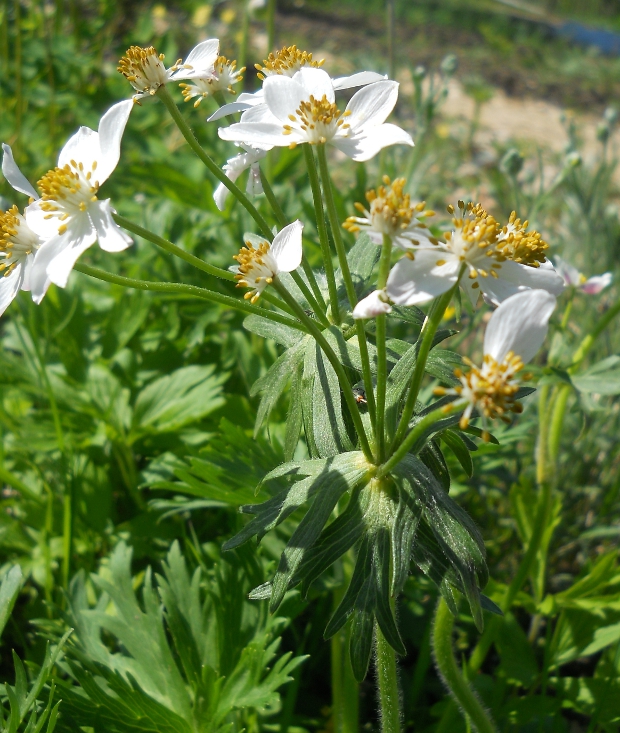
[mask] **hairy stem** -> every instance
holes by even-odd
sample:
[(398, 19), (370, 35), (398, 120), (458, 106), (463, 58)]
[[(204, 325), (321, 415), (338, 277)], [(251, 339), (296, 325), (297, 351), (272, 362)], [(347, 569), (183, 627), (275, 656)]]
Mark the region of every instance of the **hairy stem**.
[[(327, 162), (325, 144), (318, 145), (318, 154), (321, 177), (333, 239), (336, 247), (344, 284), (352, 311), (358, 301), (350, 271), (340, 225), (334, 199), (332, 185)], [(383, 441), (382, 434), (377, 425), (377, 412), (368, 352), (367, 339), (362, 320), (357, 318), (355, 323), (362, 365), (362, 372), (371, 423), (376, 434), (377, 446)]]
[(269, 182), (262, 169), (260, 169), (260, 175), (262, 187), (268, 202), (269, 203), (278, 223), (279, 227), (282, 228), (286, 226), (289, 222), (277, 199)]
[(245, 313), (258, 315), (283, 324), (300, 331), (306, 332), (305, 328), (295, 319), (251, 304), (244, 300), (235, 298), (192, 285), (172, 283), (145, 281), (112, 274), (98, 268), (92, 267), (78, 262), (73, 269), (97, 279), (130, 288), (153, 292), (162, 292), (204, 299)]
[(164, 84), (158, 89), (157, 94), (164, 104), (186, 141), (194, 152), (216, 178), (231, 192), (250, 214), (259, 227), (263, 235), (271, 241), (272, 235), (270, 227), (264, 218), (257, 210), (243, 191), (237, 187), (235, 183), (231, 181), (200, 145)]
[(309, 144), (303, 144), (304, 154), (313, 196), (317, 228), (328, 286), (332, 319), (335, 324), (339, 325), (341, 321), (336, 284), (324, 213), (319, 180), (313, 153)]
[(497, 729), (489, 714), (483, 707), (479, 699), (463, 676), (454, 655), (452, 643), (452, 637), (454, 618), (443, 598), (440, 598), (436, 611), (433, 629), (433, 646), (436, 665), (444, 683), (464, 714), (470, 719), (472, 724), (479, 733), (497, 733)]
[(415, 406), (424, 374), (427, 360), (435, 334), (447, 308), (458, 285), (458, 280), (453, 287), (434, 300), (429, 313), (426, 319), (418, 342), (419, 348), (416, 363), (407, 398), (390, 450), (393, 451), (403, 439), (414, 411)]
[(416, 424), (397, 449), (386, 462), (379, 467), (375, 477), (379, 479), (388, 474), (411, 450), (419, 440), (425, 436), (435, 423), (453, 413), (463, 409), (466, 403), (462, 400), (458, 400), (435, 410), (429, 413)]
[[(387, 378), (386, 324), (387, 314), (381, 314), (376, 317), (377, 376), (377, 409), (376, 432), (378, 460), (382, 463), (385, 459), (385, 405)], [(392, 242), (390, 236), (384, 235), (379, 266), (377, 289), (382, 291), (386, 286), (391, 262)]]
[(375, 624), (376, 654), (376, 662), (382, 733), (401, 733), (401, 723), (400, 700), (396, 659), (396, 654), (394, 650), (384, 637), (378, 624)]

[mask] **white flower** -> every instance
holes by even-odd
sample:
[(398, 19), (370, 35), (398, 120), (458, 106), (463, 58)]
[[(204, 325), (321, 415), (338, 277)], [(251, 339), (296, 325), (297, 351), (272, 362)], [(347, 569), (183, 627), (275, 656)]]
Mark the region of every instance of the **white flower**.
[[(227, 177), (234, 183), (245, 170), (250, 169), (246, 190), (249, 195), (255, 195), (263, 192), (258, 161), (265, 157), (267, 151), (263, 149), (253, 147), (249, 145), (238, 145), (245, 151), (229, 159), (223, 167), (223, 170)], [(220, 211), (224, 209), (229, 190), (223, 183), (220, 183), (214, 193), (213, 197), (217, 206)]]
[(320, 69), (304, 67), (292, 77), (277, 75), (266, 78), (263, 86), (266, 108), (250, 122), (242, 118), (241, 122), (219, 130), (220, 137), (226, 140), (264, 146), (295, 146), (302, 143), (319, 144), (330, 143), (357, 162), (368, 160), (385, 147), (396, 144), (414, 145), (410, 135), (397, 126), (383, 123), (395, 105), (398, 94), (398, 83), (391, 81), (380, 81), (364, 87), (354, 95), (343, 113), (336, 106), (333, 84), (328, 74)]
[(119, 62), (118, 71), (126, 77), (136, 91), (133, 98), (137, 103), (142, 98), (154, 95), (160, 87), (172, 81), (202, 77), (210, 77), (214, 75), (214, 65), (219, 55), (219, 39), (209, 39), (198, 44), (190, 53), (184, 63), (181, 58), (170, 68), (165, 67), (163, 54), (158, 54), (154, 47), (143, 48), (138, 46), (131, 46)]
[(0, 212), (0, 255), (3, 259), (0, 265), (3, 275), (0, 279), (0, 314), (1, 316), (20, 290), (29, 291), (33, 263), (37, 252), (44, 241), (30, 228), (26, 217), (20, 214), (16, 206), (5, 212)]
[(197, 97), (193, 107), (198, 107), (203, 99), (212, 94), (218, 91), (229, 91), (232, 95), (236, 93), (232, 86), (243, 80), (243, 73), (246, 67), (236, 70), (236, 61), (230, 61), (223, 56), (219, 56), (213, 65), (211, 72), (203, 77), (192, 77), (193, 84), (184, 83), (180, 84), (185, 102)]
[(290, 272), (298, 268), (302, 259), (302, 236), (303, 224), (297, 220), (282, 229), (274, 238), (272, 244), (263, 238), (252, 235), (246, 235), (246, 244), (234, 258), (240, 264), (232, 269), (236, 272), (237, 287), (248, 287), (254, 289), (244, 295), (244, 299), (250, 299), (252, 303), (256, 302), (265, 288), (272, 283), (280, 272)]
[(409, 194), (404, 194), (405, 178), (399, 178), (391, 182), (388, 176), (383, 176), (384, 186), (367, 191), (366, 198), (369, 204), (369, 211), (360, 202), (354, 205), (365, 217), (348, 217), (342, 227), (351, 232), (365, 231), (376, 245), (383, 245), (383, 235), (388, 235), (395, 246), (407, 250), (423, 244), (430, 245), (437, 242), (421, 219), (434, 215), (434, 211), (425, 211), (425, 201), (412, 206)]
[[(121, 139), (133, 104), (131, 99), (112, 106), (101, 119), (98, 132), (83, 126), (69, 140), (60, 153), (57, 167), (45, 174), (37, 184), (43, 195), (26, 209), (25, 216), (29, 227), (44, 241), (36, 253), (30, 276), (30, 285), (35, 302), (39, 303), (45, 294), (50, 281), (61, 287), (65, 287), (70, 273), (79, 256), (97, 240), (104, 251), (113, 252), (124, 250), (133, 242), (116, 224), (112, 217), (113, 211), (109, 199), (101, 201), (97, 198), (99, 186), (110, 177), (119, 160)], [(6, 145), (2, 169), (8, 181), (17, 190), (36, 197), (36, 193), (16, 166)]]
[(352, 315), (354, 319), (362, 319), (373, 318), (379, 315), (391, 313), (392, 308), (385, 290), (378, 290), (370, 294), (358, 302), (353, 311)]
[(465, 264), (466, 272), (461, 281), (462, 285), (475, 304), (481, 291), (488, 302), (497, 305), (512, 295), (525, 289), (542, 289), (556, 295), (564, 289), (564, 282), (546, 258), (547, 245), (536, 231), (526, 232), (528, 222), (521, 223), (513, 212), (507, 225), (503, 228), (479, 206), (462, 204), (462, 216), (453, 220), (454, 229), (445, 235), (447, 241), (434, 244), (423, 244), (413, 249), (395, 265), (388, 278), (387, 291), (391, 299), (398, 305), (415, 305), (425, 303), (451, 288), (458, 279), (461, 266)]
[(461, 428), (466, 428), (475, 408), (482, 416), (485, 433), (488, 419), (500, 418), (508, 423), (507, 412), (521, 413), (522, 407), (516, 400), (521, 381), (528, 379), (529, 375), (519, 375), (525, 364), (531, 361), (540, 348), (547, 334), (549, 320), (556, 306), (556, 297), (543, 290), (528, 290), (514, 295), (504, 301), (491, 316), (485, 334), (483, 350), (484, 354), (483, 365), (479, 368), (466, 359), (471, 369), (464, 373), (458, 369), (455, 373), (461, 384), (453, 389), (437, 388), (435, 394), (456, 394), (468, 403), (460, 422)]
[(559, 256), (555, 258), (555, 268), (558, 273), (564, 280), (565, 284), (569, 287), (573, 287), (589, 295), (598, 294), (612, 283), (613, 276), (611, 272), (607, 272), (602, 275), (592, 277), (588, 279), (573, 266), (566, 262)]
[[(325, 60), (313, 61), (312, 54), (300, 50), (295, 46), (285, 47), (275, 53), (270, 53), (269, 57), (260, 64), (254, 64), (261, 81), (270, 76), (279, 75), (291, 77), (303, 68), (320, 68)], [(246, 110), (256, 106), (265, 104), (264, 92), (262, 88), (253, 93), (242, 93), (235, 102), (223, 106), (207, 119), (213, 121), (230, 114)], [(384, 80), (388, 77), (375, 72), (365, 71), (348, 76), (332, 79), (332, 84), (335, 91), (353, 88), (366, 85), (375, 82)]]

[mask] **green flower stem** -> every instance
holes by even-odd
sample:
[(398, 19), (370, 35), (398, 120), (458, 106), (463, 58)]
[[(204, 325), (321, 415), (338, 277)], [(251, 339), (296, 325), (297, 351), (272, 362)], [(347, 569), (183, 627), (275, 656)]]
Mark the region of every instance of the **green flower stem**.
[(253, 218), (261, 230), (261, 233), (271, 241), (272, 235), (271, 229), (266, 221), (243, 192), (230, 180), (200, 145), (193, 132), (183, 117), (165, 85), (161, 85), (156, 93), (164, 104), (188, 144), (213, 175), (235, 196)]
[(328, 286), (331, 312), (333, 322), (338, 326), (341, 322), (336, 284), (324, 213), (318, 174), (312, 149), (308, 143), (303, 145), (306, 163), (313, 196), (317, 229), (318, 231), (321, 250)]
[(548, 446), (547, 446), (549, 462), (552, 470), (556, 468), (558, 458), (567, 403), (572, 391), (570, 384), (563, 384), (558, 387), (553, 406), (549, 428)]
[[(309, 295), (307, 287), (298, 273), (294, 271), (291, 275), (313, 309), (318, 318), (328, 326), (325, 317), (326, 306), (312, 270), (304, 255), (302, 261), (302, 265), (313, 293)], [(278, 222), (280, 228), (287, 226), (289, 222), (280, 205), (267, 178), (261, 168), (260, 170), (261, 182), (267, 199)]]
[(400, 700), (396, 660), (396, 653), (384, 637), (378, 625), (375, 623), (376, 655), (376, 661), (381, 719), (381, 733), (400, 733), (401, 726)]
[(93, 277), (108, 282), (130, 288), (153, 292), (161, 292), (199, 298), (209, 301), (250, 314), (259, 315), (270, 320), (278, 322), (296, 330), (306, 333), (304, 326), (292, 318), (254, 305), (244, 300), (238, 299), (195, 286), (175, 283), (145, 281), (112, 274), (98, 268), (92, 267), (78, 262), (73, 269)]
[(609, 324), (620, 312), (620, 299), (615, 303), (599, 318), (591, 332), (583, 340), (573, 356), (573, 362), (571, 366), (568, 370), (569, 374), (574, 374), (587, 354), (589, 353), (599, 335), (606, 329)]
[(307, 316), (303, 309), (295, 300), (278, 279), (275, 278), (273, 285), (283, 300), (287, 303), (321, 348), (333, 367), (339, 381), (343, 396), (350, 412), (354, 425), (360, 441), (360, 446), (366, 458), (370, 463), (374, 460), (357, 404), (344, 368), (339, 361), (337, 356), (313, 320)]
[(267, 5), (267, 25), (268, 47), (267, 52), (269, 53), (275, 50), (276, 35), (275, 26), (275, 20), (277, 0), (268, 0)]
[(463, 409), (466, 403), (462, 400), (458, 400), (435, 410), (429, 413), (415, 425), (397, 449), (386, 462), (379, 467), (376, 473), (375, 477), (379, 479), (388, 474), (410, 451), (421, 437), (425, 435), (430, 427), (440, 420), (458, 411)]
[(269, 182), (262, 169), (260, 169), (260, 175), (262, 187), (268, 202), (270, 205), (280, 228), (285, 227), (289, 222), (277, 199)]
[(407, 398), (394, 438), (390, 447), (390, 453), (403, 440), (413, 413), (424, 374), (427, 360), (435, 334), (456, 289), (459, 285), (457, 280), (453, 287), (434, 300), (429, 313), (425, 321), (419, 341), (419, 348), (416, 363)]
[[(359, 686), (353, 675), (348, 653), (349, 646), (350, 624), (348, 624), (330, 639), (331, 651), (332, 712), (334, 733), (359, 733)], [(339, 606), (351, 576), (351, 570), (347, 567), (348, 563), (345, 559), (343, 568), (345, 577), (342, 584), (333, 590), (333, 606), (334, 610)]]
[(218, 278), (231, 281), (235, 281), (235, 276), (233, 272), (214, 266), (186, 251), (162, 237), (140, 226), (120, 215), (115, 213), (113, 217), (116, 223), (123, 228), (155, 244), (165, 251), (178, 257), (193, 266), (205, 272)]
[[(377, 406), (376, 435), (378, 450), (378, 458), (381, 463), (385, 460), (385, 406), (387, 375), (386, 326), (387, 314), (381, 314), (376, 317), (377, 376)], [(377, 290), (383, 290), (386, 286), (391, 263), (392, 241), (389, 236), (384, 235), (379, 266), (379, 271), (377, 285)]]
[[(227, 103), (222, 90), (218, 90), (213, 93), (213, 98), (220, 108)], [(229, 125), (235, 124), (237, 122), (231, 113), (225, 117)], [(239, 64), (240, 69), (243, 64)]]
[[(117, 224), (127, 230), (155, 244), (165, 251), (176, 256), (200, 270), (218, 278), (230, 281), (235, 281), (235, 275), (233, 272), (211, 265), (203, 260), (187, 252), (160, 236), (132, 222), (124, 217), (117, 214), (112, 214)], [(268, 292), (264, 292), (261, 297), (277, 306), (283, 310), (288, 311), (287, 306), (275, 296)]]
[(454, 655), (452, 643), (452, 637), (454, 618), (443, 598), (440, 598), (436, 611), (433, 630), (433, 646), (437, 668), (445, 684), (464, 714), (470, 719), (473, 726), (478, 733), (497, 733), (496, 726), (463, 676)]
[[(338, 255), (339, 263), (351, 309), (355, 307), (358, 301), (351, 275), (341, 231), (341, 227), (336, 208), (326, 154), (326, 144), (317, 145), (320, 171), (332, 234)], [(356, 319), (356, 330), (362, 364), (362, 372), (371, 423), (376, 434), (377, 446), (383, 445), (382, 429), (380, 432), (377, 423), (377, 409), (375, 400), (367, 341), (362, 319)]]
[(301, 276), (297, 271), (292, 271), (291, 274), (292, 278), (306, 299), (313, 311), (318, 321), (325, 327), (329, 327), (329, 324), (325, 310), (319, 304)]
[(347, 259), (346, 252), (341, 231), (341, 227), (335, 204), (326, 154), (326, 144), (319, 144), (317, 148), (319, 163), (319, 167), (332, 235), (337, 252), (339, 263), (341, 269), (343, 280), (351, 308), (352, 310), (358, 302)]

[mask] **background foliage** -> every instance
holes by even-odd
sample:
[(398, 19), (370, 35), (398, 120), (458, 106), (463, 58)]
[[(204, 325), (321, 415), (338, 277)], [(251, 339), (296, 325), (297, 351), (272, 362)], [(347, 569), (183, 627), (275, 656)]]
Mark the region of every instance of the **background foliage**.
[[(275, 616), (269, 616), (264, 602), (246, 600), (248, 591), (266, 580), (297, 523), (294, 514), (255, 546), (220, 554), (220, 546), (245, 524), (234, 509), (264, 499), (253, 490), (285, 458), (287, 400), (273, 404), (271, 429), (252, 434), (259, 397), (249, 390), (284, 350), (243, 326), (240, 315), (192, 300), (110, 287), (75, 273), (66, 291), (53, 288), (39, 308), (23, 295), (2, 320), (0, 419), (0, 477), (3, 493), (0, 529), (3, 581), (0, 599), (3, 730), (22, 730), (291, 731), (330, 730), (329, 645), (321, 637), (338, 597), (342, 568), (339, 564), (313, 585), (306, 600), (290, 591)], [(501, 145), (482, 151), (470, 129), (444, 131), (421, 85), (400, 96), (401, 123), (413, 128), (417, 146), (407, 166), (413, 194), (435, 208), (484, 192), (499, 219), (516, 205), (542, 230), (552, 249), (590, 274), (617, 269), (620, 241), (612, 114), (603, 115), (607, 102), (618, 89), (618, 61), (550, 37), (543, 25), (455, 1), (396, 4), (401, 69), (424, 63), (436, 74), (447, 50), (459, 56), (457, 76), (481, 105), (493, 83), (520, 93), (531, 78), (530, 92), (598, 112), (602, 126), (596, 155), (578, 157), (581, 130), (568, 120), (568, 148), (561, 156)], [(491, 652), (474, 676), (474, 684), (504, 731), (615, 731), (620, 722), (620, 572), (617, 565), (620, 497), (618, 331), (612, 328), (590, 354), (588, 365), (600, 365), (573, 382), (557, 463), (557, 491), (535, 571), (506, 618)], [(128, 44), (154, 44), (172, 60), (184, 54), (199, 37), (218, 36), (227, 55), (244, 55), (240, 4), (185, 1), (164, 5), (107, 2), (3, 0), (0, 46), (0, 139), (11, 144), (27, 175), (34, 180), (54, 164), (57, 150), (78, 124), (95, 126), (103, 110), (130, 92), (114, 68)], [(105, 190), (122, 214), (224, 268), (251, 224), (239, 206), (219, 215), (212, 200), (213, 184), (158, 105), (146, 105), (130, 122), (120, 166)], [(503, 447), (481, 443), (473, 455), (474, 475), (449, 456), (450, 494), (472, 514), (485, 539), (492, 581), (484, 592), (499, 602), (511, 581), (535, 525), (536, 398), (531, 398), (516, 425), (495, 432)], [(421, 573), (408, 578), (398, 616), (407, 653), (400, 668), (406, 722), (411, 730), (449, 731), (466, 730), (434, 672), (430, 654), (430, 618), (438, 591)], [(382, 4), (368, 0), (348, 6), (317, 2), (282, 4), (277, 39), (313, 50), (321, 14), (356, 26), (329, 67), (386, 70)], [(557, 323), (547, 363), (538, 373), (550, 385), (563, 378), (568, 356), (620, 294), (616, 284), (596, 299), (578, 295), (566, 323)], [(139, 239), (123, 260), (90, 252), (89, 261), (134, 277), (200, 284), (200, 275)], [(269, 160), (274, 188), (286, 213), (304, 208), (309, 240), (313, 240), (311, 196), (299, 157), (287, 150)], [(343, 165), (337, 203), (343, 220), (381, 173), (403, 174), (402, 162), (390, 153), (378, 165)], [(201, 141), (221, 164), (231, 152), (204, 121), (209, 109), (187, 112)], [(480, 638), (464, 605), (457, 623), (457, 646), (466, 656)], [(248, 62), (264, 58), (264, 10), (252, 19)], [(478, 317), (465, 312), (448, 347), (478, 348), (470, 334)], [(361, 718), (368, 731), (377, 725), (371, 684), (361, 685)], [(555, 2), (549, 11), (578, 18), (583, 5)], [(613, 5), (600, 2), (597, 20), (617, 28)], [(411, 339), (416, 329), (394, 324), (393, 338)], [(12, 192), (2, 180), (0, 193), (12, 203)], [(320, 253), (309, 244), (310, 260), (319, 265)]]

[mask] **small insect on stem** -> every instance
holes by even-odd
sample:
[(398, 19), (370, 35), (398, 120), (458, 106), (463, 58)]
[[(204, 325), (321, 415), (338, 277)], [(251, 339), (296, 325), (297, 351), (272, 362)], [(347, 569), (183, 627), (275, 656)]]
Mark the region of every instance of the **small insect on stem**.
[(365, 391), (361, 386), (352, 388), (353, 395), (357, 403), (366, 405), (367, 403), (366, 395)]

